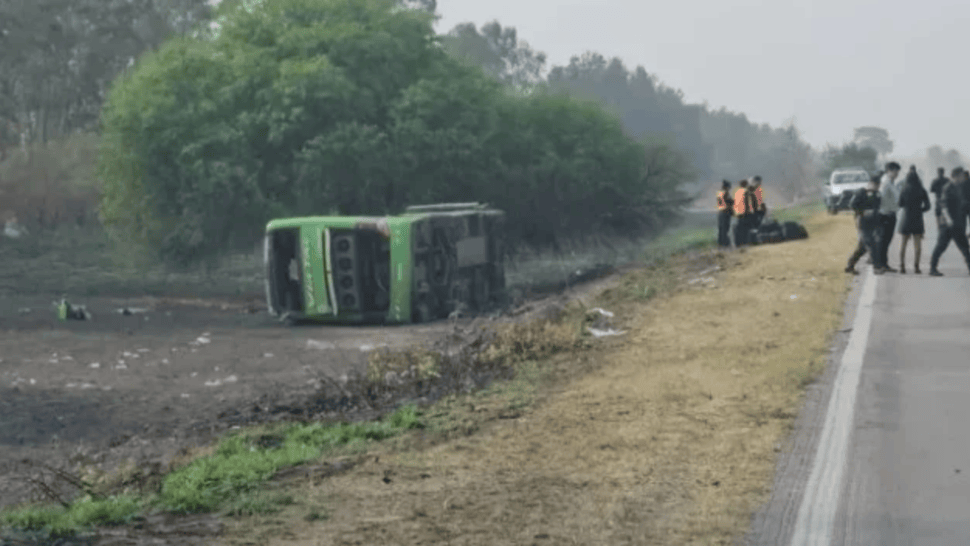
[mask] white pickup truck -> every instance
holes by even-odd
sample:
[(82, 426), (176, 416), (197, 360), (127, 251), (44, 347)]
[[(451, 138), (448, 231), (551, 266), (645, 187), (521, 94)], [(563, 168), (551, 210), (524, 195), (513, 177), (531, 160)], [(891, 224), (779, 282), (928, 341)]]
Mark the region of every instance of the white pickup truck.
[(866, 187), (871, 177), (870, 173), (862, 168), (835, 169), (823, 189), (823, 194), (826, 207), (831, 214), (836, 214), (841, 210), (847, 210), (853, 194), (860, 189)]

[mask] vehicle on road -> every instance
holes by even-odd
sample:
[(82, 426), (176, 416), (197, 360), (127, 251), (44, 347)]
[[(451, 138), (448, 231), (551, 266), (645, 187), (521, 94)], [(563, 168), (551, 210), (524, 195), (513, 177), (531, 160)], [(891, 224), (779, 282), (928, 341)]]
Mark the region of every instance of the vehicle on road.
[(424, 322), (448, 316), (457, 310), (483, 311), (502, 300), (505, 290), (503, 238), (504, 213), (479, 203), (447, 203), (408, 207), (402, 215), (384, 217), (328, 216), (275, 219), (267, 224), (264, 245), (267, 303), (271, 314), (287, 321), (314, 321), (336, 323), (399, 323)]
[(836, 214), (841, 210), (849, 210), (852, 195), (860, 189), (865, 188), (871, 177), (870, 173), (865, 169), (860, 167), (835, 169), (823, 189), (823, 197), (827, 210), (832, 214)]

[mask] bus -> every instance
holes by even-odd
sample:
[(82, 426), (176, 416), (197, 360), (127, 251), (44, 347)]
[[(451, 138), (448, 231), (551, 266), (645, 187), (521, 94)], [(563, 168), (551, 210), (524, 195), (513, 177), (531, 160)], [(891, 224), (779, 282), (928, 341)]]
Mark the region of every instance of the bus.
[(264, 255), (266, 296), (269, 313), (285, 322), (362, 323), (402, 324), (429, 321), (449, 316), (456, 312), (483, 312), (500, 303), (505, 293), (503, 232), (505, 217), (503, 212), (480, 203), (445, 203), (407, 207), (403, 214), (383, 217), (361, 216), (319, 216), (275, 219), (267, 223), (264, 242)]

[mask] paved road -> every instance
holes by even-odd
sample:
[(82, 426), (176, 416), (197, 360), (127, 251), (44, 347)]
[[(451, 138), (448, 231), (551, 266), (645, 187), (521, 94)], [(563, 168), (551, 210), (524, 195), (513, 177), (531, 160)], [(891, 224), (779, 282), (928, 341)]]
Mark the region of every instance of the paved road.
[[(782, 459), (771, 504), (757, 516), (750, 540), (752, 544), (831, 545), (970, 545), (970, 276), (957, 249), (951, 245), (940, 264), (945, 278), (928, 278), (928, 257), (937, 236), (934, 226), (929, 227), (922, 275), (862, 275), (850, 304), (844, 335), (829, 371), (809, 398), (807, 409), (798, 425), (793, 452)], [(889, 262), (898, 266), (898, 241), (894, 241)]]

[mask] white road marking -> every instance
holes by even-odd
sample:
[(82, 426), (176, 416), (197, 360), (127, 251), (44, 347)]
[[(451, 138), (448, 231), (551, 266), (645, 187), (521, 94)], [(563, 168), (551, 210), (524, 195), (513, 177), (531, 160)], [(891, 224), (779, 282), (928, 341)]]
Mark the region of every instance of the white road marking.
[(810, 475), (798, 514), (792, 539), (791, 546), (804, 546), (811, 545), (828, 546), (832, 539), (836, 514), (838, 513), (843, 473), (846, 465), (847, 451), (851, 435), (857, 391), (871, 324), (878, 277), (867, 271), (851, 332), (835, 381), (822, 432)]

